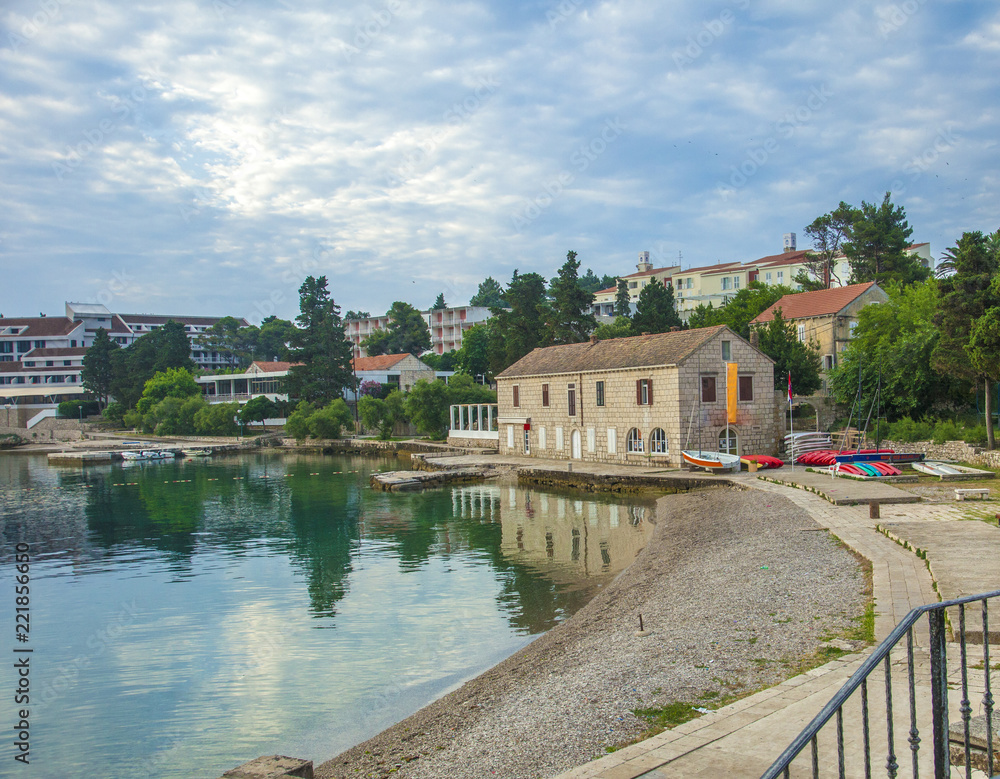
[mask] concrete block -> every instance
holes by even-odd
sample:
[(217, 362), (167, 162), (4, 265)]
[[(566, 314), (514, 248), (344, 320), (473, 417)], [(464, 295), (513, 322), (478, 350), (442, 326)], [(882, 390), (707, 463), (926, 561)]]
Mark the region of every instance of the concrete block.
[(298, 777), (302, 779), (313, 779), (313, 762), (286, 756), (272, 755), (260, 757), (225, 773), (222, 779), (283, 779), (287, 777)]

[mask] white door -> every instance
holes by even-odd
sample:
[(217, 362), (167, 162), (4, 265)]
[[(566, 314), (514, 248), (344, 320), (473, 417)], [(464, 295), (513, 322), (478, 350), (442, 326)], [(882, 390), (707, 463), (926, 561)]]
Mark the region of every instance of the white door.
[(571, 441), (572, 459), (582, 459), (582, 452), (581, 435), (579, 430), (573, 430), (571, 436)]

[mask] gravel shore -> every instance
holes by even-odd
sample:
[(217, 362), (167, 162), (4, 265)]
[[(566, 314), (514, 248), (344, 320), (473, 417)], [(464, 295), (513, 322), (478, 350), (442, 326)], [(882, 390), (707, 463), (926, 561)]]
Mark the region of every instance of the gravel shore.
[[(796, 661), (815, 652), (824, 639), (854, 626), (866, 603), (866, 579), (857, 561), (805, 513), (784, 498), (754, 490), (714, 489), (662, 498), (657, 502), (657, 526), (649, 543), (634, 563), (573, 617), (500, 664), (384, 732), (317, 767), (316, 777), (401, 777), (417, 779), (468, 777), (548, 777), (583, 763), (643, 733), (649, 725), (631, 712), (679, 700), (708, 705), (719, 696), (739, 694), (783, 681)], [(640, 612), (649, 635), (637, 638)]]

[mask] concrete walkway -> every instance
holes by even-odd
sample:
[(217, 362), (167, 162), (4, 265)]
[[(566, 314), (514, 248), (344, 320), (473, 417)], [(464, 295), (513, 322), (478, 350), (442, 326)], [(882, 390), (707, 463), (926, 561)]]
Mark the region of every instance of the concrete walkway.
[[(842, 490), (846, 505), (835, 505), (811, 491), (774, 484), (742, 474), (734, 479), (751, 487), (775, 493), (793, 501), (844, 543), (872, 562), (877, 641), (884, 639), (912, 608), (939, 600), (927, 563), (876, 527), (881, 522), (890, 535), (925, 550), (943, 599), (1000, 589), (1000, 529), (965, 519), (969, 506), (903, 504), (882, 506), (882, 519), (870, 519), (865, 493), (883, 485), (838, 479), (833, 489)], [(759, 777), (865, 660), (866, 654), (845, 657), (563, 774), (560, 779), (631, 779), (635, 777)], [(884, 673), (873, 676), (869, 693), (872, 706), (872, 764), (874, 775), (882, 775), (889, 753), (897, 755), (900, 775), (910, 775), (909, 708), (907, 704), (905, 653), (894, 652), (890, 675), (899, 700), (893, 709), (896, 735), (894, 750), (888, 746), (884, 709)], [(925, 621), (915, 630), (917, 707), (922, 712), (929, 711), (929, 670)], [(951, 720), (958, 719), (961, 686), (957, 668), (958, 646), (949, 647)], [(848, 776), (864, 776), (860, 768), (861, 732), (856, 726), (847, 739)], [(918, 727), (925, 743), (919, 754), (921, 775), (930, 775), (930, 723), (918, 714)], [(832, 735), (826, 735), (820, 747), (820, 765), (830, 768), (823, 774), (836, 775), (836, 759)], [(981, 694), (984, 682), (982, 672), (972, 670), (968, 686)], [(845, 709), (845, 722), (861, 719), (855, 700)], [(808, 775), (808, 748), (796, 762), (799, 775)], [(973, 715), (980, 713), (978, 699), (972, 694)], [(972, 559), (983, 560), (982, 564), (970, 565)]]

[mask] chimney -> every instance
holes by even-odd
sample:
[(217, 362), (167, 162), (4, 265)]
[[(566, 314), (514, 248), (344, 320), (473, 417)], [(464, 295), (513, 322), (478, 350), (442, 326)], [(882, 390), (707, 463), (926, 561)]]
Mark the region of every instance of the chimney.
[(652, 270), (653, 267), (649, 260), (649, 251), (639, 252), (639, 261), (637, 264), (637, 268), (638, 272), (646, 272)]
[(681, 330), (681, 327), (677, 326), (671, 326), (670, 328), (670, 332), (677, 332)]
[(752, 346), (759, 348), (759, 335), (758, 331), (753, 327), (750, 332), (750, 338), (749, 340)]
[(597, 343), (598, 339), (595, 335), (591, 335), (589, 339), (589, 340), (592, 345)]
[(789, 233), (785, 233), (783, 237), (783, 251), (786, 252), (796, 251), (796, 233), (791, 232)]

